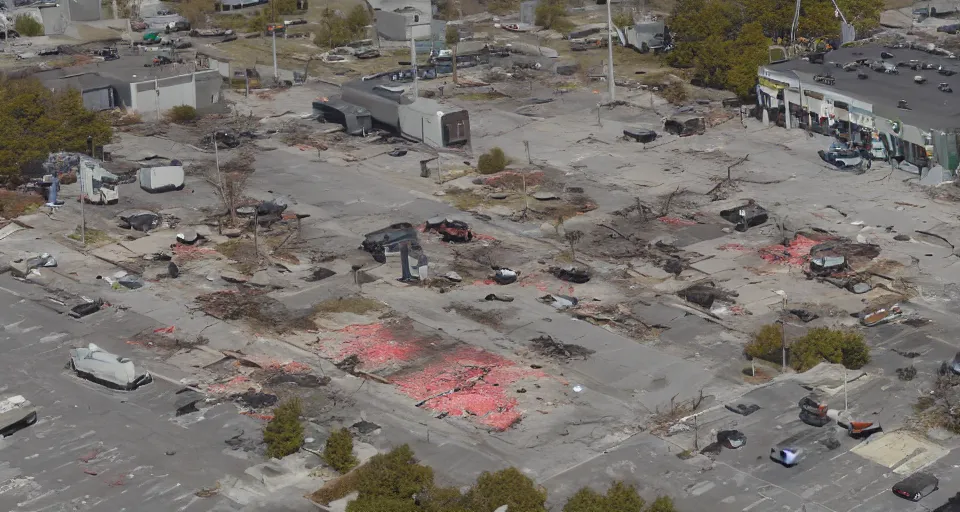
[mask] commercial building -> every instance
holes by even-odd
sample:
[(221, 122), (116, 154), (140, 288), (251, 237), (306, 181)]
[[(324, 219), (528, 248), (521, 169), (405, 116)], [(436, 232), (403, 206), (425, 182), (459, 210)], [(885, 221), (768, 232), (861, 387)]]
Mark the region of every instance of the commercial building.
[(842, 48), (798, 59), (760, 66), (757, 89), (758, 101), (763, 118), (789, 128), (799, 128), (837, 136), (858, 143), (882, 144), (887, 158), (911, 164), (921, 171), (938, 165), (954, 173), (960, 165), (957, 134), (960, 130), (960, 99), (952, 93), (952, 85), (960, 86), (960, 67), (955, 59), (911, 47), (893, 48), (867, 46)]
[(101, 62), (92, 65), (38, 72), (35, 76), (52, 89), (72, 87), (80, 90), (84, 98), (84, 105), (92, 110), (100, 110), (119, 107), (138, 112), (144, 119), (154, 119), (174, 106), (186, 105), (202, 110), (220, 102), (223, 79), (217, 70), (198, 69), (194, 63), (179, 63), (156, 66), (150, 65), (153, 55), (122, 57), (118, 60)]

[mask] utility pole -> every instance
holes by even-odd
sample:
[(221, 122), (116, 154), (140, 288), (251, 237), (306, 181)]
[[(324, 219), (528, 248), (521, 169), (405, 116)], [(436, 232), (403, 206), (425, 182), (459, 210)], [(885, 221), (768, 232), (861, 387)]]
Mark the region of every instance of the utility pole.
[(848, 410), (848, 406), (847, 383), (847, 369), (844, 365), (844, 381), (843, 385), (844, 397), (844, 412), (846, 416)]
[(273, 60), (274, 76), (275, 80), (279, 81), (276, 44), (276, 25), (271, 29), (272, 37), (272, 50)]
[(155, 76), (154, 82), (156, 94), (156, 106), (157, 122), (161, 122), (160, 105), (160, 92), (158, 78)]
[(612, 103), (615, 101), (615, 83), (613, 65), (613, 51), (612, 34), (614, 29), (612, 21), (611, 0), (606, 0), (608, 21), (608, 71), (609, 93), (609, 102)]
[[(414, 99), (419, 98), (419, 87), (418, 66), (416, 48), (416, 44), (414, 27), (431, 25), (429, 22), (425, 23), (413, 23), (408, 25), (410, 32), (411, 56), (411, 63), (413, 74), (413, 95)], [(434, 37), (431, 31), (431, 39)]]

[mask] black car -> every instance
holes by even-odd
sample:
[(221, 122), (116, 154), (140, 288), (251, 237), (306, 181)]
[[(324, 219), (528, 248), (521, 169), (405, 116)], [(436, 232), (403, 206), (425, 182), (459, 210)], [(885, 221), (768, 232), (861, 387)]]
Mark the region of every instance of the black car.
[(894, 485), (892, 491), (897, 495), (901, 497), (915, 502), (932, 493), (938, 489), (939, 480), (934, 476), (928, 473), (917, 472)]

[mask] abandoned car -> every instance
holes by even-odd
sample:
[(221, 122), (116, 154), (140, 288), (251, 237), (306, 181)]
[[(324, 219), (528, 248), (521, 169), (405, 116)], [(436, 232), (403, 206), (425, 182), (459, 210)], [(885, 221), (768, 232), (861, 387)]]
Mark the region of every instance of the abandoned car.
[(8, 436), (26, 427), (34, 424), (37, 420), (37, 409), (30, 402), (20, 395), (15, 395), (0, 400), (0, 438)]
[(895, 484), (892, 489), (895, 494), (906, 499), (913, 501), (919, 501), (924, 497), (938, 490), (939, 479), (929, 473), (917, 472)]
[(152, 376), (147, 372), (136, 368), (132, 360), (105, 351), (96, 345), (92, 343), (85, 347), (71, 349), (68, 367), (80, 377), (119, 390), (133, 390), (152, 382)]

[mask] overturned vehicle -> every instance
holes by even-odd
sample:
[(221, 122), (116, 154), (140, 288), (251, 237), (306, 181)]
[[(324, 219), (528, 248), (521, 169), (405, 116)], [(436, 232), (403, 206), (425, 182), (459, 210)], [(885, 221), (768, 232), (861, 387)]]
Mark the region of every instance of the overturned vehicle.
[(863, 172), (870, 168), (870, 160), (864, 158), (859, 150), (832, 146), (827, 151), (821, 150), (817, 153), (823, 161), (836, 167), (841, 170)]
[(132, 360), (105, 351), (96, 345), (92, 343), (87, 346), (70, 350), (70, 360), (67, 367), (72, 370), (80, 377), (114, 389), (130, 391), (152, 382), (152, 377), (148, 372), (136, 368)]
[(16, 432), (37, 422), (37, 409), (30, 402), (20, 395), (6, 397), (0, 401), (0, 438), (6, 437)]
[(378, 263), (385, 263), (387, 253), (400, 253), (400, 242), (409, 242), (414, 246), (418, 245), (418, 231), (411, 223), (397, 223), (376, 231), (366, 234), (364, 240), (361, 244), (361, 249), (371, 254)]

